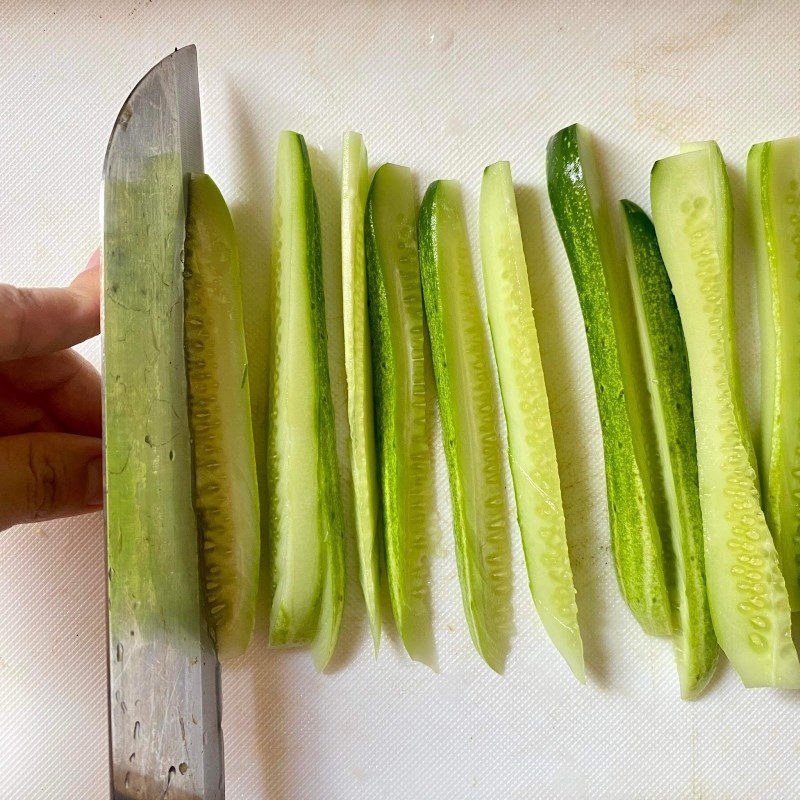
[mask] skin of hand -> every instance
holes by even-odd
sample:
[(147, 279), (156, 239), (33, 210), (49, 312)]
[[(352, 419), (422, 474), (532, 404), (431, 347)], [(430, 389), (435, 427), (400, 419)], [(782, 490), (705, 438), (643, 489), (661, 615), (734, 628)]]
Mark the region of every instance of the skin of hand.
[(103, 503), (100, 376), (93, 366), (69, 347), (100, 333), (100, 254), (96, 250), (86, 267), (67, 288), (24, 289), (0, 283), (0, 530), (18, 523), (82, 514), (100, 509)]

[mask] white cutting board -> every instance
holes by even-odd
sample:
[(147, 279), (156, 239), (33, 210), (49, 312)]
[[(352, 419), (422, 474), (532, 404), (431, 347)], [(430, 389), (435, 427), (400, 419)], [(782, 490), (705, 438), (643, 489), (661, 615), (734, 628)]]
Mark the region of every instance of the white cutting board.
[[(268, 257), (268, 220), (277, 132), (288, 126), (304, 133), (312, 149), (327, 242), (337, 243), (336, 179), (341, 135), (349, 126), (363, 133), (373, 167), (388, 159), (414, 168), (420, 192), (436, 177), (463, 181), (473, 237), (481, 168), (508, 158), (522, 192), (521, 212), (535, 273), (534, 299), (556, 432), (589, 673), (588, 686), (578, 686), (547, 640), (529, 598), (515, 523), (510, 526), (515, 562), (514, 591), (516, 635), (504, 677), (491, 673), (471, 647), (461, 608), (441, 453), (436, 454), (440, 534), (432, 545), (432, 582), (440, 673), (410, 662), (388, 634), (376, 662), (368, 640), (362, 601), (352, 582), (342, 639), (332, 674), (316, 675), (307, 653), (268, 651), (262, 622), (250, 654), (223, 670), (227, 787), (230, 800), (461, 799), (667, 798), (780, 800), (800, 796), (800, 694), (745, 690), (726, 664), (701, 701), (681, 703), (670, 643), (644, 636), (621, 601), (610, 560), (599, 427), (577, 299), (546, 199), (543, 156), (548, 135), (577, 120), (596, 131), (609, 194), (647, 204), (651, 163), (685, 140), (715, 137), (729, 162), (737, 209), (737, 285), (742, 356), (751, 407), (757, 399), (751, 256), (741, 222), (744, 158), (753, 141), (800, 133), (800, 5), (788, 2), (650, 2), (426, 3), (148, 2), (4, 2), (0, 19), (0, 281), (38, 285), (63, 284), (82, 267), (99, 238), (98, 191), (104, 147), (118, 108), (137, 79), (174, 46), (198, 44), (207, 165), (234, 209), (245, 270), (264, 270)], [(13, 529), (0, 535), (0, 800), (98, 800), (107, 797), (103, 530), (100, 516)], [(251, 319), (264, 311), (256, 292), (245, 299)], [(330, 321), (340, 324), (335, 291), (329, 299)], [(341, 338), (332, 336), (334, 356), (341, 358)], [(97, 341), (82, 349), (96, 361)]]

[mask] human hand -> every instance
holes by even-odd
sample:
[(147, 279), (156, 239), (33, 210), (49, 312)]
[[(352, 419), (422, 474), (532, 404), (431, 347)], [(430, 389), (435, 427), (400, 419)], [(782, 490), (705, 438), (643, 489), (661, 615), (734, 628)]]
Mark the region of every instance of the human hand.
[(68, 347), (100, 333), (100, 258), (98, 250), (91, 257), (88, 267), (66, 288), (22, 289), (0, 283), (0, 530), (18, 523), (86, 513), (103, 507), (100, 375), (86, 360)]

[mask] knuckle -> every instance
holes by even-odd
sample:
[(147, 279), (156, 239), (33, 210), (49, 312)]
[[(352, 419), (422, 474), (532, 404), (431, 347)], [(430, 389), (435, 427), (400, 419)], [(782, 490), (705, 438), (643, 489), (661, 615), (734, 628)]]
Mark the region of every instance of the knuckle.
[(27, 514), (32, 519), (46, 519), (52, 516), (59, 508), (63, 499), (61, 489), (64, 485), (64, 475), (57, 459), (44, 448), (37, 444), (34, 438), (29, 445), (27, 469)]
[(26, 346), (24, 333), (28, 296), (26, 290), (7, 284), (0, 284), (0, 333), (0, 345), (14, 358), (23, 358), (26, 354)]

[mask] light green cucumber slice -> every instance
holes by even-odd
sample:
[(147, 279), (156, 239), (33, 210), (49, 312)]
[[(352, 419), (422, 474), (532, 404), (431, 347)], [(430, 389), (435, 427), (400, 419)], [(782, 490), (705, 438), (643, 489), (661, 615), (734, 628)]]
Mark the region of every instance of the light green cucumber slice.
[(651, 201), (659, 245), (672, 285), (684, 332), (690, 369), (697, 449), (700, 496), (704, 530), (706, 580), (713, 623), (718, 641), (746, 686), (800, 686), (800, 667), (791, 637), (789, 603), (775, 548), (761, 506), (744, 408), (736, 354), (732, 288), (732, 204), (726, 169), (719, 148), (713, 141), (684, 146), (681, 154), (656, 162), (651, 177)]
[(775, 540), (792, 610), (800, 612), (800, 358), (798, 354), (800, 339), (800, 137), (755, 144), (748, 155), (747, 180), (756, 250), (761, 340), (761, 444), (760, 457), (762, 501), (767, 521)]
[(491, 668), (499, 672), (503, 667), (509, 623), (508, 612), (510, 577), (504, 486), (491, 364), (470, 253), (460, 189), (455, 181), (436, 181), (427, 190), (420, 210), (418, 226), (419, 254), (424, 304), (427, 318), (451, 490), (458, 569), (465, 613), (474, 645)]
[(480, 201), (480, 238), (486, 302), (507, 427), (509, 458), (516, 499), (517, 512), (532, 597), (546, 631), (579, 680), (585, 682), (582, 641), (578, 624), (574, 585), (569, 557), (555, 446), (545, 385), (510, 167), (508, 162), (499, 162), (484, 170)]
[(253, 630), (258, 583), (260, 546), (260, 519), (241, 293), (241, 284), (236, 238), (229, 210), (217, 186), (208, 175), (193, 175), (189, 178), (184, 267), (185, 343), (189, 413), (194, 469), (194, 507), (202, 540), (206, 598), (220, 661), (240, 655), (246, 651)]
[(379, 646), (381, 633), (379, 523), (379, 498), (377, 480), (373, 402), (373, 389), (364, 243), (364, 216), (369, 185), (367, 153), (360, 133), (348, 132), (344, 138), (342, 151), (341, 208), (342, 276), (344, 343), (350, 439), (350, 460), (353, 484), (356, 536), (360, 579), (376, 653)]
[(675, 613), (675, 648), (682, 698), (691, 700), (700, 694), (712, 676), (718, 657), (718, 650), (709, 608), (705, 581), (702, 520), (698, 484), (697, 462), (689, 367), (682, 327), (669, 278), (662, 260), (653, 224), (645, 212), (633, 202), (623, 199), (621, 206), (628, 264), (632, 274), (632, 288), (645, 368), (644, 379), (650, 388), (657, 443), (665, 486), (665, 495), (673, 561), (668, 580), (672, 606)]
[(557, 132), (549, 141), (547, 151), (548, 190), (552, 209), (568, 256), (584, 320), (602, 430), (612, 550), (622, 595), (645, 632), (663, 635), (671, 633), (671, 617), (665, 575), (661, 539), (656, 516), (657, 483), (651, 459), (655, 451), (647, 390), (641, 378), (644, 369), (633, 311), (630, 281), (623, 257), (617, 252), (608, 208), (604, 202), (588, 131), (576, 124)]
[(375, 173), (367, 200), (365, 230), (370, 326), (372, 337), (373, 367), (385, 550), (390, 599), (397, 627), (409, 655), (415, 660), (431, 662), (432, 648), (427, 579), (427, 519), (430, 479), (426, 423), (425, 349), (422, 294), (416, 240), (416, 210), (411, 172), (407, 168), (386, 163)]
[(328, 662), (337, 638), (343, 603), (343, 521), (335, 445), (334, 424), (328, 366), (319, 217), (305, 141), (301, 135), (286, 131), (279, 138), (273, 217), (272, 301), (273, 307), (270, 352), (270, 384), (268, 466), (270, 516), (272, 604), (270, 623), (270, 642), (275, 645), (299, 644), (314, 639), (315, 660), (319, 669)]

